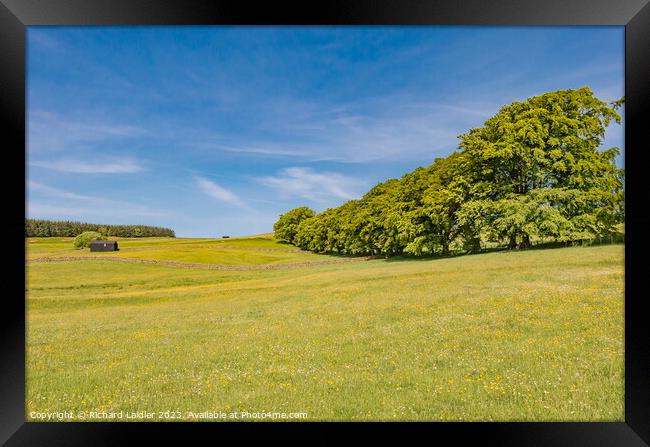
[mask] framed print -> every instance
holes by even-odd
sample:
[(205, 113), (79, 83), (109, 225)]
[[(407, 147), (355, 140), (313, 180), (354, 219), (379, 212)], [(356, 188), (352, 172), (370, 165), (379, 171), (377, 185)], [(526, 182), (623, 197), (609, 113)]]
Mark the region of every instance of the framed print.
[(160, 437), (248, 433), (251, 427), (264, 431), (299, 429), (321, 438), (343, 430), (382, 435), (403, 430), (429, 437), (450, 436), (463, 442), (489, 438), (502, 445), (647, 445), (650, 441), (649, 331), (642, 310), (645, 243), (642, 172), (649, 89), (650, 8), (645, 0), (609, 1), (329, 2), (310, 8), (228, 2), (66, 1), (3, 0), (0, 8), (6, 192), (24, 184), (24, 196), (8, 194), (6, 242), (25, 259), (4, 263), (9, 285), (3, 316), (1, 438), (6, 445), (121, 444), (134, 435), (155, 431)]

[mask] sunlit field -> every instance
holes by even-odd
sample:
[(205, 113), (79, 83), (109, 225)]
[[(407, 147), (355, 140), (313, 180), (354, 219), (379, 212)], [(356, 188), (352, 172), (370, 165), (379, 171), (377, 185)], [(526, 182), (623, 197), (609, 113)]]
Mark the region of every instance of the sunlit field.
[[(152, 412), (156, 421), (161, 412), (189, 421), (199, 412), (303, 412), (309, 420), (561, 421), (622, 421), (624, 417), (624, 342), (623, 245), (501, 252), (437, 259), (354, 259), (339, 263), (339, 257), (306, 253), (265, 236), (233, 239), (119, 239), (120, 252), (96, 253), (72, 249), (72, 238), (27, 239), (27, 366), (26, 380), (27, 418), (34, 421), (33, 412), (70, 411), (93, 421), (92, 412)], [(200, 265), (249, 266), (248, 270), (211, 270)], [(176, 266), (143, 264), (137, 260), (178, 262)], [(126, 258), (135, 262), (119, 262), (112, 258)]]

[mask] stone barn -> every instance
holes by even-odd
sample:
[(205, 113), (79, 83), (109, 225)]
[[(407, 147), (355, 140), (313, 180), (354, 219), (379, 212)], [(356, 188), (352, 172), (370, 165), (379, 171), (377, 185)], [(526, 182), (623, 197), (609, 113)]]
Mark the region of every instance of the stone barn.
[(118, 251), (118, 245), (117, 241), (92, 241), (90, 244), (90, 252), (105, 251)]

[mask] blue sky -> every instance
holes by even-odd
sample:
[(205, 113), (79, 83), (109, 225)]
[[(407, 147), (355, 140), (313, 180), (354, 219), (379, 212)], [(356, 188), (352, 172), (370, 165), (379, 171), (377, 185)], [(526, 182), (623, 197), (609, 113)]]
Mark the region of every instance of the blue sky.
[[(359, 197), (375, 184), (429, 163), (456, 150), (459, 134), (480, 125), (505, 104), (548, 91), (589, 85), (602, 100), (616, 100), (624, 94), (624, 27), (28, 27), (27, 124), (27, 217), (115, 224), (146, 224), (170, 227), (181, 237), (216, 237), (269, 233), (279, 214), (302, 204), (319, 211)], [(623, 126), (610, 125), (603, 146), (623, 148)]]

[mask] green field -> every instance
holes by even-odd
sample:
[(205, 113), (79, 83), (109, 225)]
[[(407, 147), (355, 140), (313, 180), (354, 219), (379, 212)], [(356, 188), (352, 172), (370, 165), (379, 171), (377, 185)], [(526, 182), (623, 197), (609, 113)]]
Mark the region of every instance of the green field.
[[(198, 264), (250, 266), (251, 270), (227, 271), (120, 262), (110, 259), (80, 259), (52, 262), (33, 262), (34, 258), (91, 255), (86, 251), (72, 250), (71, 238), (27, 239), (27, 368), (26, 387), (27, 413), (60, 411), (171, 412), (187, 420), (189, 411), (306, 412), (308, 420), (565, 421), (624, 421), (624, 311), (623, 245), (503, 252), (439, 259), (356, 260), (338, 264), (318, 264), (339, 258), (295, 251), (294, 247), (263, 237), (231, 239), (154, 239), (120, 240), (120, 252), (92, 255)], [(259, 269), (268, 265), (293, 267), (277, 269)]]

